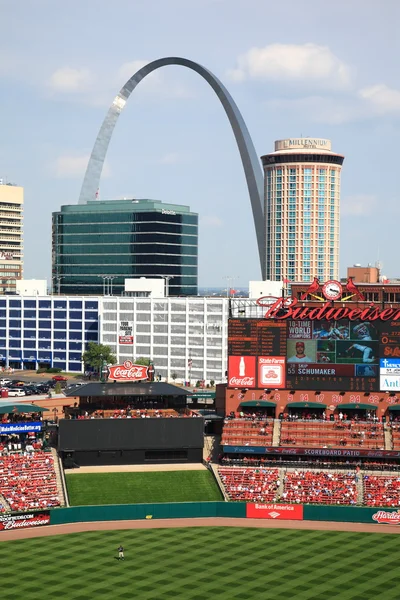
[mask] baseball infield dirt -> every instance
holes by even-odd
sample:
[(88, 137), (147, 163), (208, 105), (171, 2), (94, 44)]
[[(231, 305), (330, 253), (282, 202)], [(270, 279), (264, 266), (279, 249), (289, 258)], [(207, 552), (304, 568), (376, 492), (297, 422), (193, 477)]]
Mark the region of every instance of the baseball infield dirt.
[(140, 529), (171, 528), (204, 527), (217, 526), (262, 528), (310, 530), (358, 532), (400, 534), (400, 528), (390, 525), (332, 522), (300, 521), (293, 521), (281, 520), (277, 521), (256, 519), (226, 518), (201, 518), (197, 519), (169, 519), (147, 520), (113, 521), (78, 523), (63, 525), (47, 526), (21, 530), (0, 531), (0, 542), (4, 541), (82, 532), (86, 531)]

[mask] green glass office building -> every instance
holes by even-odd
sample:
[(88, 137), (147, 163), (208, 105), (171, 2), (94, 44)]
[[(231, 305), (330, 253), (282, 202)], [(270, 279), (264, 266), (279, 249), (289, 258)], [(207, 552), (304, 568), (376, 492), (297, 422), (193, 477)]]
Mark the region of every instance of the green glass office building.
[(120, 295), (124, 290), (125, 278), (148, 277), (169, 277), (169, 296), (197, 295), (198, 287), (198, 214), (191, 212), (188, 206), (174, 205), (146, 199), (123, 200), (91, 201), (86, 204), (62, 206), (60, 211), (52, 214), (52, 281), (54, 293), (69, 294), (103, 294), (106, 282), (108, 291), (112, 288), (113, 294)]

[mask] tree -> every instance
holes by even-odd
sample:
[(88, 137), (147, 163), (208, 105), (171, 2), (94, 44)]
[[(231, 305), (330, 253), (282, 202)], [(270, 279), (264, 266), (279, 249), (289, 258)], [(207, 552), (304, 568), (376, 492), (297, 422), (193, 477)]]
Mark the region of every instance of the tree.
[(92, 367), (97, 370), (100, 375), (101, 370), (104, 365), (112, 364), (116, 364), (116, 357), (112, 352), (110, 347), (106, 345), (100, 344), (93, 342), (89, 342), (87, 350), (83, 353), (83, 360), (84, 364)]
[(176, 380), (178, 376), (177, 375), (174, 371), (171, 375), (171, 377), (173, 380), (174, 381)]
[(135, 364), (145, 366), (150, 366), (151, 362), (151, 359), (144, 357), (140, 357), (136, 359), (135, 360)]
[(62, 392), (62, 387), (60, 382), (58, 381), (55, 386), (54, 389), (55, 393), (57, 394), (61, 394)]

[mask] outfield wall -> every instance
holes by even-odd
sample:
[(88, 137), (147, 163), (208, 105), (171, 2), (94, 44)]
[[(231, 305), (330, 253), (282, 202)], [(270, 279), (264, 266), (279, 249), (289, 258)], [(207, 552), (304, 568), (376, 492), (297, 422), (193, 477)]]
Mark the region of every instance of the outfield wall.
[(288, 520), (327, 521), (365, 523), (381, 523), (400, 524), (400, 514), (393, 509), (382, 509), (362, 507), (307, 505), (296, 505), (273, 503), (269, 504), (222, 502), (192, 502), (190, 503), (168, 503), (100, 506), (83, 506), (54, 509), (50, 511), (50, 525), (80, 522), (123, 520), (195, 518), (212, 518), (219, 517), (242, 518), (257, 518), (277, 520)]

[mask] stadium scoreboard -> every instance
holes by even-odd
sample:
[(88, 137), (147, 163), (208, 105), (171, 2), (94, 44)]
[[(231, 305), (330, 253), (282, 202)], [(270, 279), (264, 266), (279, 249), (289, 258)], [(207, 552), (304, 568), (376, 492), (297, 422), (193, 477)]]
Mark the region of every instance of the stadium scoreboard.
[[(228, 324), (228, 387), (237, 387), (243, 381), (243, 387), (274, 387), (273, 375), (281, 381), (286, 389), (301, 390), (330, 390), (364, 392), (375, 392), (400, 388), (400, 321), (375, 321), (369, 322), (358, 320), (342, 319), (335, 321), (312, 319), (294, 319), (276, 320), (257, 318), (230, 318)], [(244, 385), (250, 381), (247, 375), (249, 371), (258, 378), (253, 385)], [(382, 360), (387, 358), (390, 362), (383, 364)]]

